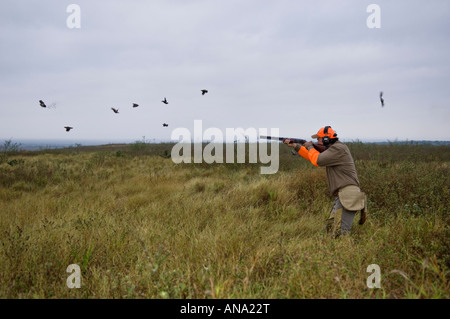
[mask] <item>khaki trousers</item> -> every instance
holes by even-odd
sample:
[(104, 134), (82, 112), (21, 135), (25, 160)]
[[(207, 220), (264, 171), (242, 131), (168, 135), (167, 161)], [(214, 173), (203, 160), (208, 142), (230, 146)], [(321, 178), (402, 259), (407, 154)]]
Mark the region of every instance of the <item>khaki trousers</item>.
[(328, 233), (336, 238), (342, 235), (349, 234), (351, 230), (354, 218), (356, 214), (356, 211), (349, 211), (344, 208), (341, 203), (338, 196), (336, 196), (334, 202), (331, 212), (327, 220), (326, 225), (327, 234)]

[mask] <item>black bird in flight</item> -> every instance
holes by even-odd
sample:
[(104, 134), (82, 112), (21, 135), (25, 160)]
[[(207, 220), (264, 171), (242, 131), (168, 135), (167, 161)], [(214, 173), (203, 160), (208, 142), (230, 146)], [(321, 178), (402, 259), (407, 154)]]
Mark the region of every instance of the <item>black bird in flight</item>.
[(41, 100), (39, 100), (40, 106), (46, 108), (46, 104)]
[(380, 92), (380, 99), (382, 107), (384, 107), (384, 105), (383, 92)]
[(114, 113), (119, 113), (119, 109), (111, 108), (112, 109)]
[(163, 98), (165, 99), (161, 101), (165, 104), (168, 104), (168, 102), (166, 98)]
[(163, 127), (168, 127), (168, 124), (164, 123), (163, 122)]
[(202, 91), (201, 89), (202, 95), (206, 95), (204, 94), (208, 93), (208, 90), (204, 89)]
[(72, 128), (73, 130), (73, 127), (66, 126), (63, 128), (65, 128), (68, 133)]
[(138, 104), (134, 103), (133, 102), (133, 106), (134, 108), (140, 106)]

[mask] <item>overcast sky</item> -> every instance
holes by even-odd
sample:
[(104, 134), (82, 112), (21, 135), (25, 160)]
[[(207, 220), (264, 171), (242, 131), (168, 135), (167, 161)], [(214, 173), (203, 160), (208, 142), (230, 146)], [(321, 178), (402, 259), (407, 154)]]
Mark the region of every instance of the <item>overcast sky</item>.
[[(401, 0), (377, 1), (350, 0), (346, 1), (242, 0), (147, 0), (122, 1), (2, 0), (0, 14), (0, 138), (17, 140), (33, 138), (78, 140), (99, 139), (110, 141), (152, 139), (169, 140), (174, 129), (181, 127), (194, 131), (194, 120), (203, 120), (203, 130), (212, 127), (224, 130), (228, 128), (278, 128), (281, 136), (308, 138), (324, 125), (331, 125), (342, 140), (450, 140), (449, 120), (450, 116), (450, 0), (421, 1)], [(68, 28), (68, 19), (74, 11), (66, 12), (69, 4), (78, 4), (80, 9), (80, 28)], [(380, 28), (368, 28), (367, 21), (373, 12), (366, 12), (371, 3), (380, 7)], [(384, 91), (385, 107), (380, 106), (379, 92)], [(41, 108), (38, 100), (43, 100), (49, 107)], [(160, 102), (164, 97), (169, 101), (168, 106)], [(119, 108), (119, 113), (115, 114), (110, 107)], [(208, 89), (208, 94), (201, 95), (201, 89)], [(64, 126), (75, 127), (67, 133)]]

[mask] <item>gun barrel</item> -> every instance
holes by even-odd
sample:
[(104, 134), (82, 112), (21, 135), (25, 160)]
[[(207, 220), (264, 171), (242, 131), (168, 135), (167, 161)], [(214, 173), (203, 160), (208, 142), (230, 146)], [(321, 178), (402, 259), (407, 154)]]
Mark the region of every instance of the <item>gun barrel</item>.
[(284, 137), (280, 137), (264, 136), (260, 136), (260, 138), (271, 140), (277, 140), (282, 141), (286, 139), (293, 141), (293, 143), (303, 144), (307, 141), (303, 139), (294, 138)]
[[(302, 145), (307, 142), (307, 141), (303, 139), (284, 137), (280, 137), (264, 136), (260, 136), (260, 138), (271, 140), (275, 140), (284, 141), (282, 140), (288, 139), (292, 141), (294, 143), (300, 144)], [(325, 146), (314, 143), (313, 142), (313, 147), (318, 151), (321, 153), (327, 149), (327, 147)]]
[(260, 136), (260, 138), (271, 140), (279, 140), (281, 141), (286, 138), (279, 137), (265, 136)]

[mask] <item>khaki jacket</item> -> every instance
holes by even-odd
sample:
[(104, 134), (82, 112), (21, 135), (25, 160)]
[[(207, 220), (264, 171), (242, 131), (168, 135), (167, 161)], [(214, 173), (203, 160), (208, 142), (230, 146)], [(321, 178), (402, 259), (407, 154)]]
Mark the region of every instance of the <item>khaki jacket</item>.
[(336, 194), (340, 188), (350, 185), (360, 186), (353, 158), (347, 146), (339, 141), (334, 142), (328, 149), (320, 153), (312, 147), (308, 151), (303, 145), (298, 152), (301, 156), (310, 161), (313, 165), (321, 167), (326, 166), (327, 180), (330, 192), (330, 195)]
[(327, 180), (330, 192), (330, 195), (334, 195), (338, 196), (341, 203), (344, 208), (349, 211), (361, 211), (361, 218), (359, 222), (362, 225), (365, 221), (367, 211), (367, 197), (365, 193), (360, 191), (360, 186), (353, 158), (347, 146), (339, 141), (337, 141), (326, 150), (321, 153), (316, 150), (312, 147), (308, 150), (302, 145), (298, 151), (301, 156), (310, 161), (314, 166), (326, 166)]

